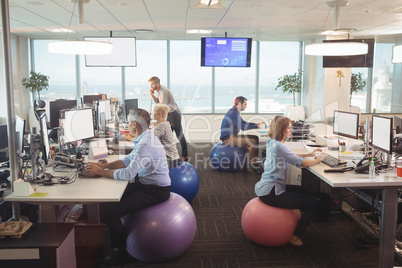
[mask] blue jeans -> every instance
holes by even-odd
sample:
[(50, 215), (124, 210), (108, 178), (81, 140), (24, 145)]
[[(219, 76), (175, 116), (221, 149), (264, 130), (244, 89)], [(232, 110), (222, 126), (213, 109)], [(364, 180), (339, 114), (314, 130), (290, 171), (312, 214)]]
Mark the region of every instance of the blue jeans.
[(304, 187), (296, 185), (286, 185), (286, 191), (279, 195), (275, 195), (275, 187), (272, 189), (270, 194), (263, 196), (259, 197), (262, 202), (268, 205), (275, 207), (290, 209), (299, 209), (301, 213), (301, 217), (293, 234), (299, 237), (302, 236), (308, 226), (317, 216), (320, 212), (323, 207), (320, 198), (315, 197), (309, 194), (308, 191)]

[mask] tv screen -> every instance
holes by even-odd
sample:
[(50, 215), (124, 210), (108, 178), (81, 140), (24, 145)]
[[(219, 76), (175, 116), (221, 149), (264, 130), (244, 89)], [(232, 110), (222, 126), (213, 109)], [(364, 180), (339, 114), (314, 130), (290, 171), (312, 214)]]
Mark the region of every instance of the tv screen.
[(343, 39), (341, 40), (324, 40), (324, 42), (364, 42), (368, 44), (368, 53), (363, 55), (345, 56), (323, 56), (323, 68), (329, 68), (334, 67), (338, 68), (367, 67), (373, 67), (374, 47), (374, 39)]
[(205, 37), (201, 39), (201, 66), (218, 67), (250, 67), (251, 56), (252, 38), (236, 38), (214, 37)]
[(86, 67), (136, 67), (136, 37), (84, 37), (84, 40), (95, 41), (110, 42), (113, 46), (111, 54), (101, 55), (85, 55), (85, 59)]

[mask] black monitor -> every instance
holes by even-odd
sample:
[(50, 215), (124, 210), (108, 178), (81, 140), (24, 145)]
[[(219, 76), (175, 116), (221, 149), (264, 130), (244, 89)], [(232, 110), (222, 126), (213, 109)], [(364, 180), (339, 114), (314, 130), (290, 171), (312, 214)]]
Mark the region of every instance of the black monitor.
[(396, 134), (402, 134), (402, 117), (400, 117), (395, 115), (394, 118), (394, 125), (396, 132)]
[(126, 118), (129, 113), (131, 109), (138, 109), (138, 99), (127, 99), (123, 102), (125, 102), (125, 106)]
[(99, 100), (106, 99), (106, 95), (104, 94), (99, 94), (95, 95), (84, 95), (83, 98), (83, 103), (92, 106), (93, 102)]
[(388, 154), (392, 153), (393, 121), (392, 117), (381, 116), (377, 115), (373, 115), (372, 118), (372, 133), (371, 138), (372, 136), (371, 145), (372, 147)]
[(49, 104), (50, 124), (50, 128), (54, 128), (59, 127), (60, 111), (70, 109), (77, 107), (77, 101), (75, 100), (57, 100), (55, 101), (51, 101)]
[(334, 112), (333, 133), (337, 135), (355, 139), (358, 139), (359, 123), (359, 114), (357, 113), (347, 112), (335, 110)]
[(202, 37), (201, 40), (201, 66), (218, 67), (250, 67), (251, 58), (252, 38), (237, 38), (215, 37)]
[(60, 140), (61, 144), (69, 143), (92, 138), (95, 136), (94, 129), (92, 108), (82, 108), (84, 109), (69, 110), (64, 112), (63, 120), (62, 118), (61, 123)]
[(16, 132), (18, 136), (17, 143), (17, 151), (18, 149), (20, 153), (23, 153), (24, 151), (24, 142), (25, 126), (26, 120), (18, 116), (15, 116), (15, 132)]
[(5, 162), (9, 160), (8, 153), (8, 140), (7, 125), (1, 125), (0, 128), (0, 162)]
[(40, 123), (40, 129), (41, 143), (42, 153), (42, 157), (46, 165), (48, 164), (49, 157), (50, 153), (50, 144), (48, 135), (48, 131), (46, 118), (45, 114), (46, 113), (42, 114), (39, 121)]

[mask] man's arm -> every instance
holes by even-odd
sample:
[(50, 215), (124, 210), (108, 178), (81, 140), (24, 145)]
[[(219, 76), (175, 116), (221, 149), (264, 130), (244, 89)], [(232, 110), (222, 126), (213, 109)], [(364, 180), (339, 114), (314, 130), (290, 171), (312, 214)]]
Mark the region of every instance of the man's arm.
[(159, 103), (159, 99), (154, 95), (154, 90), (151, 88), (149, 91), (151, 97), (154, 101), (155, 103)]

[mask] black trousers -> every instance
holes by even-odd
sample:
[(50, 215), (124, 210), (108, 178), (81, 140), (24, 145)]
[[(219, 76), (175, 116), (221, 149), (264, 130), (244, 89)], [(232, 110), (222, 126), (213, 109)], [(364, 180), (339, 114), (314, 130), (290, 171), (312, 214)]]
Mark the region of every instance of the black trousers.
[(295, 185), (286, 185), (286, 191), (279, 195), (275, 195), (275, 187), (272, 189), (270, 194), (263, 196), (259, 197), (262, 202), (268, 205), (281, 208), (292, 209), (299, 209), (301, 212), (301, 217), (297, 225), (294, 235), (298, 236), (298, 237), (302, 236), (309, 224), (321, 214), (324, 214), (329, 211), (329, 204), (330, 198), (327, 194), (322, 194), (322, 196), (314, 196), (310, 194), (307, 189), (301, 186)]
[(176, 136), (178, 139), (181, 145), (182, 151), (182, 157), (186, 157), (188, 156), (187, 143), (185, 138), (184, 135), (181, 122), (181, 114), (177, 111), (173, 111), (175, 112), (170, 112), (167, 117), (167, 121), (170, 122), (172, 130), (173, 131), (175, 131)]
[(152, 185), (145, 185), (138, 182), (128, 184), (128, 185), (119, 203), (114, 204), (109, 211), (107, 217), (107, 224), (110, 236), (110, 244), (111, 248), (123, 248), (125, 244), (123, 225), (121, 219), (125, 215), (137, 212), (148, 207), (156, 205), (167, 200), (170, 195), (170, 186), (163, 187)]

